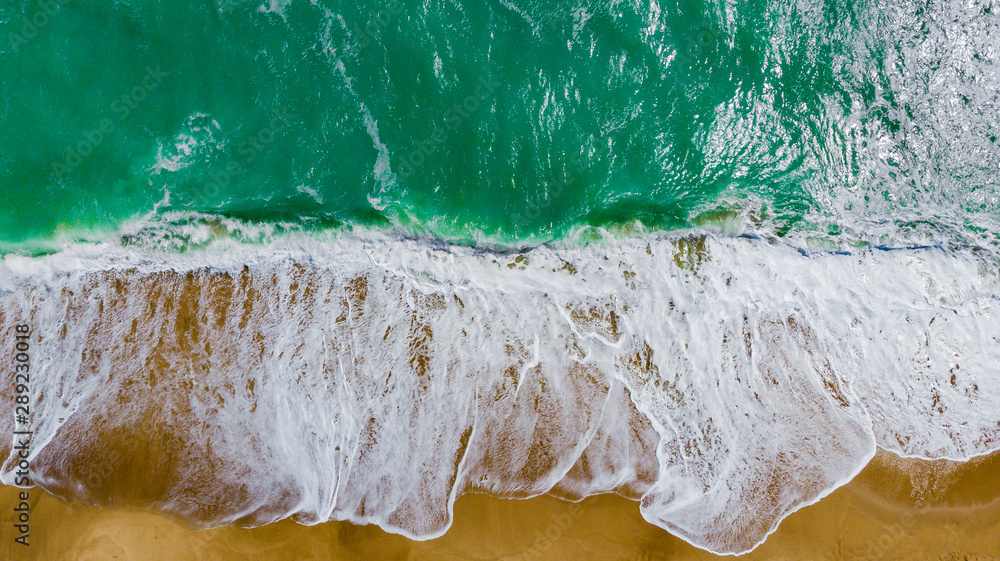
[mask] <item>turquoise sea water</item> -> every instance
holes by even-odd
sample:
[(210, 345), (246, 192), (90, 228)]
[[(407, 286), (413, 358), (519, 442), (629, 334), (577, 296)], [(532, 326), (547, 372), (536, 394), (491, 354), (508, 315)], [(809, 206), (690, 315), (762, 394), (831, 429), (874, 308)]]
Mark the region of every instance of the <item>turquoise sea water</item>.
[(337, 1), (189, 2), (52, 0), (5, 2), (0, 9), (0, 208), (0, 241), (7, 250), (31, 251), (54, 239), (100, 239), (158, 207), (156, 212), (189, 211), (318, 229), (353, 224), (385, 225), (460, 242), (518, 243), (556, 238), (581, 225), (675, 229), (711, 222), (741, 208), (782, 235), (794, 230), (834, 240), (852, 231), (862, 238), (871, 224), (940, 232), (974, 243), (995, 243), (1000, 149), (997, 120), (997, 8), (990, 1), (963, 6), (954, 21), (943, 21), (951, 5), (890, 6), (877, 2), (829, 1), (794, 6), (772, 3), (529, 1), (466, 2), (341, 2)]
[[(33, 431), (32, 482), (71, 500), (154, 509), (199, 526), (349, 520), (424, 540), (448, 531), (456, 497), (476, 491), (516, 499), (550, 492), (569, 499), (613, 491), (638, 500), (644, 518), (706, 550), (734, 554), (754, 548), (788, 515), (854, 478), (879, 448), (912, 458), (966, 460), (1000, 449), (1000, 8), (995, 1), (620, 2), (591, 0), (158, 2), (146, 0), (7, 0), (0, 10), (0, 334), (31, 330), (31, 384), (0, 384), (0, 403), (30, 398), (31, 419), (0, 413), (0, 435), (28, 423)], [(1, 482), (14, 485), (22, 457), (11, 447), (0, 469)]]

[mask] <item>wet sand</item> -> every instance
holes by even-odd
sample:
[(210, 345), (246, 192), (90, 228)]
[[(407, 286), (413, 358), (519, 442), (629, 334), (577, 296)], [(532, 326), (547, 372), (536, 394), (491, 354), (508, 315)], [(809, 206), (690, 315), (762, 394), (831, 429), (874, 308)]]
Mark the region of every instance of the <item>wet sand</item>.
[[(374, 527), (335, 522), (308, 527), (287, 520), (254, 529), (226, 527), (199, 532), (149, 512), (105, 509), (63, 501), (38, 489), (31, 489), (31, 546), (15, 544), (11, 516), (18, 490), (0, 487), (0, 560), (83, 561), (320, 560), (585, 560), (590, 559), (639, 561), (723, 559), (689, 545), (641, 519), (637, 503), (612, 495), (595, 496), (575, 504), (548, 497), (517, 501), (465, 495), (455, 505), (455, 523), (444, 537), (417, 543)], [(965, 463), (906, 460), (881, 452), (858, 477), (819, 502), (794, 513), (756, 550), (739, 558), (750, 560), (922, 560), (971, 561), (1000, 560), (1000, 452)]]

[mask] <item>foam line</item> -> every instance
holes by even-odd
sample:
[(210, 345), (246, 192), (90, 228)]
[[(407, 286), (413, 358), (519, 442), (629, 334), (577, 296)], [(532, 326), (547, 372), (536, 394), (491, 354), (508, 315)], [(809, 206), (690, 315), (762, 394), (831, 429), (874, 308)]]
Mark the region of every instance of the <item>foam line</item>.
[[(32, 459), (37, 484), (64, 496), (106, 504), (128, 499), (199, 525), (262, 524), (288, 517), (309, 525), (332, 519), (371, 523), (418, 540), (439, 536), (450, 527), (454, 500), (469, 491), (523, 498), (550, 492), (571, 500), (611, 491), (640, 500), (643, 517), (699, 547), (718, 553), (739, 553), (756, 547), (790, 513), (821, 498), (856, 475), (879, 447), (902, 455), (963, 460), (1000, 448), (1000, 323), (997, 261), (982, 251), (933, 247), (819, 252), (762, 237), (648, 235), (585, 245), (542, 246), (526, 252), (502, 253), (367, 232), (346, 233), (320, 241), (305, 235), (279, 235), (257, 245), (188, 234), (200, 244), (181, 253), (139, 243), (72, 246), (41, 259), (8, 255), (0, 266), (0, 331), (7, 334), (22, 320), (34, 328), (33, 424), (37, 443)], [(13, 483), (14, 455), (7, 453), (2, 482)], [(12, 431), (14, 419), (4, 415), (0, 427)]]

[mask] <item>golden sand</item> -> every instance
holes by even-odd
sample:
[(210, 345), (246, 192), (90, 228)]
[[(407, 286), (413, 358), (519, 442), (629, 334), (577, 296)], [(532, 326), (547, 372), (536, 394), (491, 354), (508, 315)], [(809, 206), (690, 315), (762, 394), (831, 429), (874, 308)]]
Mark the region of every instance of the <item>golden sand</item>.
[[(611, 495), (592, 497), (574, 505), (548, 496), (514, 502), (479, 495), (462, 497), (455, 505), (455, 523), (444, 537), (418, 543), (373, 527), (334, 522), (308, 527), (286, 520), (255, 529), (228, 527), (197, 531), (149, 512), (104, 509), (67, 502), (32, 488), (30, 547), (15, 544), (11, 516), (18, 490), (4, 486), (0, 488), (1, 560), (77, 561), (324, 560), (585, 560), (592, 559), (633, 561), (721, 559), (689, 545), (641, 519), (637, 503)], [(966, 462), (904, 460), (882, 451), (859, 476), (818, 503), (795, 512), (756, 550), (739, 558), (750, 560), (927, 560), (968, 561), (1000, 560), (1000, 453)]]

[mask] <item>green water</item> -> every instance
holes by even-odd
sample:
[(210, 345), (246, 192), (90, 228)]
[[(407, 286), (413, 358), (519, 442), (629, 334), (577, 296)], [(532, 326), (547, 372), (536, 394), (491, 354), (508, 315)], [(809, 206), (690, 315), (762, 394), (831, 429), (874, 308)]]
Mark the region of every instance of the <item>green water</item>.
[[(912, 93), (952, 59), (948, 51), (924, 61), (906, 55), (938, 32), (928, 9), (924, 31), (875, 3), (832, 1), (794, 7), (761, 1), (732, 6), (699, 2), (636, 3), (576, 2), (288, 2), (269, 12), (256, 2), (65, 1), (61, 3), (5, 2), (0, 9), (0, 125), (0, 241), (8, 246), (61, 236), (98, 238), (149, 212), (170, 192), (165, 210), (197, 211), (256, 221), (300, 223), (323, 228), (349, 224), (394, 225), (453, 240), (553, 238), (578, 225), (623, 226), (639, 221), (650, 229), (675, 229), (699, 224), (716, 209), (755, 204), (780, 234), (796, 228), (835, 235), (843, 222), (928, 218), (989, 233), (983, 223), (997, 216), (996, 119), (996, 81), (955, 78), (954, 96), (978, 95), (958, 138), (936, 141), (934, 105)], [(988, 31), (997, 18), (984, 3), (977, 17), (988, 25), (966, 30), (975, 40), (961, 59), (992, 65)], [(893, 35), (892, 24), (912, 35)]]

